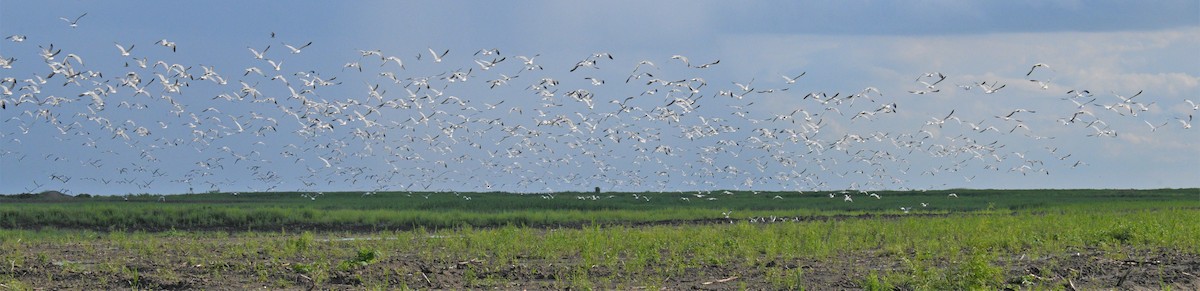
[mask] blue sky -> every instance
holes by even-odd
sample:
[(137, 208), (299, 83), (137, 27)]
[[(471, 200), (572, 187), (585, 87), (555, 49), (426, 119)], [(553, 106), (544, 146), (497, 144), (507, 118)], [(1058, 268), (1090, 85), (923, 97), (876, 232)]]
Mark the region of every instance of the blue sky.
[[(961, 1), (719, 2), (671, 1), (471, 3), (449, 2), (263, 2), (1, 1), (0, 36), (24, 35), (25, 41), (0, 41), (0, 57), (16, 59), (0, 76), (12, 79), (7, 109), (0, 110), (0, 193), (52, 190), (106, 194), (229, 191), (439, 190), (527, 192), (585, 190), (595, 186), (622, 191), (749, 189), (775, 190), (999, 188), (1151, 188), (1200, 186), (1200, 133), (1186, 126), (1198, 111), (1186, 101), (1200, 102), (1200, 1)], [(69, 84), (62, 73), (33, 88), (24, 79), (45, 78), (70, 53), (81, 58), (76, 71), (103, 73)], [(337, 83), (302, 93), (304, 101), (289, 96), (315, 77)], [(547, 98), (528, 88), (545, 77), (560, 82)], [(119, 83), (131, 71), (141, 76), (147, 96)], [(101, 107), (82, 92), (114, 85)], [(915, 80), (932, 71), (947, 76), (931, 90)], [(361, 55), (372, 50), (401, 59), (406, 68)], [(263, 95), (224, 100), (218, 94), (242, 95), (243, 82)], [(390, 108), (385, 100), (424, 101), (420, 107)], [(592, 93), (591, 106), (566, 94), (579, 89)], [(178, 92), (166, 92), (162, 79), (188, 83)], [(63, 52), (48, 61), (38, 54), (50, 44)], [(724, 95), (748, 84), (756, 91), (740, 98)], [(200, 80), (206, 66), (227, 83)], [(527, 70), (518, 56), (532, 57), (543, 70)], [(470, 70), (469, 79), (451, 82), (443, 77)], [(429, 50), (449, 51), (442, 62), (433, 62)], [(674, 55), (686, 56), (693, 66), (720, 61), (704, 69), (687, 66)], [(610, 116), (628, 96), (631, 111)], [(412, 79), (432, 79), (430, 88), (418, 90)], [(255, 59), (247, 48), (267, 48), (264, 59)], [(1006, 86), (987, 95), (981, 82)], [(595, 60), (595, 68), (570, 69), (584, 60)], [(163, 39), (177, 43), (176, 52), (155, 43)], [(648, 72), (655, 75), (625, 83), (627, 76)], [(822, 104), (807, 95), (840, 96)], [(494, 89), (489, 82), (503, 76), (513, 78)], [(499, 55), (476, 55), (477, 50), (499, 48)], [(313, 42), (296, 55), (285, 48)], [(1121, 105), (1134, 111), (1109, 110), (1097, 105)], [(784, 119), (776, 118), (799, 110), (811, 114)], [(164, 67), (185, 67), (190, 79)], [(114, 43), (135, 48), (123, 57)], [(243, 74), (248, 67), (263, 69), (265, 75)], [(652, 78), (683, 83), (647, 85)], [(65, 21), (86, 13), (74, 29)], [(1036, 62), (1050, 65), (1025, 76)], [(487, 70), (480, 63), (506, 58)], [(957, 120), (935, 123), (952, 111)], [(874, 112), (891, 103), (895, 112)], [(304, 130), (327, 123), (329, 130)], [(283, 64), (275, 72), (266, 60)], [(1090, 97), (1065, 93), (1088, 90)], [(60, 96), (71, 102), (47, 104)], [(794, 84), (784, 79), (804, 73)], [(143, 57), (150, 68), (135, 67)]]

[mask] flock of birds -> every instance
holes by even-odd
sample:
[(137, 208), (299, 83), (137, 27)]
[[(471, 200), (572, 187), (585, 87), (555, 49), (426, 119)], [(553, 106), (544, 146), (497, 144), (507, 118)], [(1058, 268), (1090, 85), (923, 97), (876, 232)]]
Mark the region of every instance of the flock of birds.
[[(806, 72), (781, 75), (771, 80), (717, 80), (704, 78), (723, 66), (719, 59), (696, 61), (680, 54), (661, 59), (629, 60), (600, 51), (567, 64), (541, 63), (538, 54), (513, 54), (493, 48), (464, 52), (438, 48), (392, 55), (379, 49), (358, 49), (338, 68), (306, 67), (305, 50), (322, 44), (314, 41), (284, 41), (273, 33), (239, 55), (211, 63), (239, 62), (232, 66), (177, 62), (175, 55), (191, 51), (189, 44), (163, 40), (76, 52), (26, 35), (7, 35), (5, 47), (38, 46), (33, 56), (0, 56), (0, 160), (8, 171), (25, 168), (49, 169), (43, 180), (3, 182), (27, 184), (26, 191), (105, 188), (131, 193), (152, 191), (168, 185), (186, 185), (190, 192), (216, 191), (229, 184), (241, 191), (306, 191), (305, 198), (316, 199), (322, 189), (361, 189), (375, 191), (500, 191), (542, 193), (603, 188), (651, 191), (700, 189), (695, 195), (680, 193), (683, 200), (703, 200), (712, 190), (725, 188), (812, 191), (823, 189), (860, 190), (842, 195), (847, 202), (874, 189), (920, 189), (907, 183), (914, 176), (938, 176), (972, 181), (976, 175), (958, 174), (982, 169), (1000, 175), (1048, 175), (1055, 169), (1085, 166), (1085, 159), (1047, 143), (1056, 136), (1040, 136), (1042, 126), (1058, 126), (1095, 139), (1119, 135), (1109, 124), (1126, 120), (1145, 121), (1149, 133), (1192, 128), (1192, 115), (1174, 116), (1172, 121), (1139, 118), (1166, 102), (1188, 103), (1192, 112), (1200, 109), (1192, 100), (1154, 100), (1140, 92), (1095, 93), (1079, 87), (1064, 91), (1056, 108), (999, 108), (985, 116), (968, 116), (957, 110), (929, 114), (927, 120), (898, 131), (877, 130), (883, 125), (897, 126), (893, 116), (906, 109), (904, 95), (937, 95), (953, 89), (981, 95), (1002, 95), (1016, 86), (1058, 91), (1050, 64), (1035, 63), (1024, 76), (1029, 84), (1007, 84), (989, 80), (970, 80), (948, 86), (955, 79), (940, 72), (918, 73), (911, 87), (896, 94), (872, 87), (852, 92), (806, 91)], [(74, 30), (85, 15), (62, 19)], [(1041, 148), (1012, 148), (1016, 144), (1043, 144)], [(1055, 125), (1033, 123), (1038, 120), (1054, 120)]]

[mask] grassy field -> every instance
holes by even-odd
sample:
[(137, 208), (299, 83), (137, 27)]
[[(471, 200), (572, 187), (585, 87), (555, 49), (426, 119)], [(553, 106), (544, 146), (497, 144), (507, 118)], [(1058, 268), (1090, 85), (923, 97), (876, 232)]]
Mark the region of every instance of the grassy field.
[[(844, 289), (899, 290), (1169, 288), (1188, 290), (1200, 286), (1200, 189), (1166, 189), (1162, 190), (963, 190), (916, 192), (879, 192), (880, 200), (860, 193), (850, 203), (823, 193), (712, 193), (704, 197), (678, 193), (659, 194), (609, 193), (560, 193), (550, 200), (541, 196), (492, 193), (326, 193), (313, 199), (294, 193), (209, 194), (120, 198), (0, 199), (0, 289), (62, 288), (69, 289), (308, 289), (649, 289)], [(907, 214), (899, 207), (914, 207)]]
[[(383, 192), (365, 196), (363, 192), (311, 193), (215, 193), (162, 196), (152, 195), (58, 199), (0, 198), (0, 227), (20, 229), (52, 228), (137, 231), (189, 230), (264, 231), (295, 230), (357, 230), (366, 231), (455, 228), (464, 226), (489, 227), (511, 225), (532, 227), (660, 223), (731, 219), (744, 220), (755, 217), (802, 217), (808, 219), (830, 216), (885, 215), (905, 214), (901, 207), (910, 208), (910, 214), (941, 215), (956, 213), (1010, 213), (1016, 211), (1044, 211), (1078, 207), (1132, 209), (1160, 207), (1200, 207), (1200, 189), (1162, 189), (1158, 190), (959, 190), (916, 192), (876, 192), (880, 199), (851, 191), (854, 202), (844, 202), (842, 191), (816, 193), (715, 191), (698, 197), (693, 193), (558, 193), (551, 196), (537, 194), (473, 193), (401, 193)], [(952, 192), (959, 198), (947, 197)]]

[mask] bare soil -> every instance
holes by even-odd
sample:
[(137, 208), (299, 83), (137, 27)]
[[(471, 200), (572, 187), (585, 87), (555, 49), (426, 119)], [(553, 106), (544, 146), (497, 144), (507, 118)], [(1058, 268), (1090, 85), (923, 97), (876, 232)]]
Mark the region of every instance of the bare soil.
[[(767, 278), (766, 269), (802, 270), (802, 287), (819, 290), (861, 289), (869, 272), (887, 273), (905, 270), (903, 255), (870, 252), (840, 255), (834, 260), (775, 260), (760, 262), (753, 266), (711, 265), (686, 270), (683, 276), (645, 276), (597, 267), (579, 267), (579, 258), (537, 259), (521, 258), (509, 264), (497, 264), (486, 257), (449, 260), (423, 259), (429, 257), (413, 253), (390, 253), (367, 265), (343, 270), (326, 265), (327, 273), (306, 273), (298, 270), (314, 260), (301, 258), (273, 258), (261, 252), (245, 254), (246, 259), (215, 262), (195, 261), (197, 251), (220, 253), (238, 249), (238, 238), (220, 243), (221, 249), (189, 250), (178, 248), (155, 251), (128, 247), (106, 242), (79, 243), (64, 242), (13, 251), (0, 249), (0, 254), (12, 259), (0, 265), (0, 290), (27, 287), (42, 290), (111, 290), (128, 288), (163, 290), (201, 289), (216, 290), (282, 289), (287, 290), (346, 290), (375, 288), (457, 289), (552, 290), (570, 289), (575, 283), (569, 275), (582, 269), (597, 289), (657, 289), (678, 290), (781, 289)], [(1200, 256), (1169, 250), (1144, 251), (1120, 249), (1115, 252), (1089, 248), (1037, 258), (1015, 255), (995, 263), (1005, 268), (1003, 277), (1009, 289), (1026, 289), (1035, 287), (1071, 290), (1117, 289), (1122, 290), (1200, 290)], [(209, 257), (237, 257), (236, 252)], [(907, 290), (915, 286), (897, 285), (894, 289)], [(935, 262), (935, 265), (948, 265), (952, 262)], [(179, 244), (192, 240), (179, 238)]]

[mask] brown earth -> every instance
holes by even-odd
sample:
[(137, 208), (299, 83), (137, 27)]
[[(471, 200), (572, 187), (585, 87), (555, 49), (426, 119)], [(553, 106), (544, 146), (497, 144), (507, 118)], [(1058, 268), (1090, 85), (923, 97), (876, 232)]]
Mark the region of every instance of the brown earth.
[[(657, 289), (677, 290), (684, 289), (723, 290), (747, 288), (760, 290), (786, 288), (768, 280), (765, 270), (801, 270), (803, 288), (821, 290), (861, 289), (869, 272), (888, 273), (906, 269), (904, 255), (871, 252), (839, 255), (836, 260), (775, 260), (759, 262), (753, 266), (711, 265), (687, 269), (682, 276), (646, 276), (597, 267), (578, 266), (580, 258), (537, 259), (521, 258), (509, 263), (490, 262), (488, 257), (445, 259), (431, 259), (427, 254), (407, 253), (386, 253), (372, 263), (341, 269), (325, 265), (326, 272), (304, 272), (316, 258), (277, 258), (254, 249), (237, 254), (242, 238), (219, 239), (203, 238), (209, 246), (220, 247), (200, 250), (171, 247), (156, 250), (105, 241), (91, 242), (57, 242), (36, 246), (22, 245), (15, 250), (0, 250), (0, 256), (7, 260), (0, 265), (0, 289), (81, 290), (149, 289), (160, 290), (200, 289), (219, 290), (279, 289), (292, 290), (309, 289), (328, 290), (416, 288), (421, 289), (445, 289), (558, 290), (575, 288), (574, 275), (584, 271), (595, 288), (624, 290)], [(1039, 288), (1088, 290), (1107, 289), (1134, 290), (1196, 290), (1200, 289), (1200, 256), (1171, 250), (1150, 251), (1126, 249), (1108, 250), (1088, 248), (1037, 258), (1018, 256), (1000, 259), (1007, 288), (1019, 289)], [(210, 258), (243, 258), (216, 262), (196, 259), (198, 252), (210, 252)], [(162, 245), (171, 246), (192, 243), (193, 239), (174, 238)], [(328, 243), (321, 246), (355, 249), (351, 244)], [(894, 289), (907, 290), (915, 286), (898, 285)], [(937, 262), (933, 265), (948, 266), (954, 262)], [(650, 271), (662, 266), (651, 263)]]

